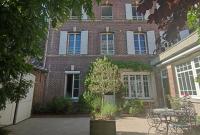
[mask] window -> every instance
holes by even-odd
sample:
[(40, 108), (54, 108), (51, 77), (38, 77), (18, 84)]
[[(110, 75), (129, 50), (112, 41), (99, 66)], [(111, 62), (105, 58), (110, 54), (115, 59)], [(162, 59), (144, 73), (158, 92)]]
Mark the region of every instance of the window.
[(71, 54), (72, 55), (76, 54), (80, 54), (80, 50), (81, 40), (81, 34), (79, 33), (69, 33), (68, 36), (68, 41), (67, 54)]
[[(197, 77), (199, 77), (200, 75), (200, 56), (195, 58), (194, 59), (194, 63)], [(200, 82), (199, 84), (199, 89), (200, 87)]]
[(132, 6), (132, 16), (134, 20), (144, 20), (144, 15), (138, 12), (137, 10), (138, 6)]
[(70, 19), (74, 19), (74, 20), (78, 19), (79, 13), (75, 10), (71, 10), (71, 12)]
[(114, 53), (114, 34), (112, 33), (102, 33), (101, 36), (101, 54), (104, 55), (113, 55)]
[(148, 50), (147, 52), (146, 34), (142, 33), (134, 33), (134, 42), (135, 50), (135, 54), (147, 54)]
[(101, 6), (102, 13), (101, 14), (101, 18), (104, 19), (112, 19), (112, 6), (108, 5), (104, 5), (106, 6)]
[(134, 74), (126, 74), (123, 76), (123, 80), (125, 88), (125, 92), (124, 94), (126, 98), (149, 98), (150, 96), (149, 92), (150, 90), (150, 75), (148, 74), (136, 74), (132, 73)]
[(179, 85), (180, 95), (197, 95), (197, 91), (196, 90), (194, 77), (192, 67), (191, 62), (186, 62), (188, 63), (184, 63), (176, 66), (177, 77), (178, 85)]
[(77, 99), (79, 95), (79, 83), (80, 81), (79, 74), (67, 74), (66, 81), (66, 96), (68, 96), (72, 98), (73, 99)]

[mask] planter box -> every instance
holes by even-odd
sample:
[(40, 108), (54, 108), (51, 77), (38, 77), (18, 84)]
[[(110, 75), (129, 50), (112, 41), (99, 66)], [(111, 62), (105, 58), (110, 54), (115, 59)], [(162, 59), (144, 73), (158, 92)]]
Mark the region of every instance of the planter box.
[(116, 124), (115, 120), (108, 120), (110, 121), (104, 120), (90, 120), (90, 135), (116, 135)]

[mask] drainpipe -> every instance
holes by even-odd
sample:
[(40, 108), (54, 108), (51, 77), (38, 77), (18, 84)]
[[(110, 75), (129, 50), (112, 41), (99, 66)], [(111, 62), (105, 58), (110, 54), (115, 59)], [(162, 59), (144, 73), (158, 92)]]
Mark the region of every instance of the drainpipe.
[(45, 44), (44, 58), (43, 63), (43, 70), (45, 68), (46, 64), (47, 50), (48, 45), (49, 35), (51, 27), (51, 21), (52, 20), (48, 19), (48, 30)]

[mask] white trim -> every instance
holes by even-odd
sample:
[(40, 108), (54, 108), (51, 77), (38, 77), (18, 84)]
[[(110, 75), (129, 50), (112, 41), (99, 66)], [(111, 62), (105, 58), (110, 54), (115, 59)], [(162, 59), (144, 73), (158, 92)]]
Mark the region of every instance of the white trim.
[[(192, 71), (193, 78), (194, 80), (195, 90), (197, 95), (191, 95), (190, 94), (191, 98), (198, 99), (200, 99), (200, 92), (199, 83), (195, 81), (195, 79), (197, 76), (195, 65), (194, 61), (194, 57), (193, 59), (186, 63), (190, 63), (191, 67), (191, 69), (183, 70), (185, 71), (180, 71), (180, 73), (184, 72), (184, 73), (188, 71), (188, 72), (191, 71)], [(177, 84), (179, 93), (179, 97), (183, 97), (183, 95), (181, 95), (180, 85), (179, 82), (180, 84), (178, 76), (177, 67), (179, 65), (175, 65), (175, 71)], [(192, 87), (191, 81), (190, 80), (191, 89)], [(183, 81), (181, 81), (182, 85), (183, 87)], [(186, 82), (186, 87), (188, 88), (187, 84)], [(189, 91), (187, 90), (182, 90), (185, 91)], [(183, 62), (182, 64), (184, 64)], [(183, 78), (185, 79), (187, 78)], [(184, 80), (186, 81), (188, 80)]]
[[(194, 60), (193, 58), (191, 62), (192, 68), (193, 73), (194, 81), (196, 77), (198, 76), (196, 71), (197, 69), (195, 66)], [(198, 98), (199, 96), (200, 98), (200, 90), (199, 83), (195, 81), (194, 83), (195, 83), (196, 90)], [(195, 58), (196, 58), (196, 57), (195, 56)]]
[[(79, 99), (79, 97), (74, 97), (74, 75), (78, 74), (79, 76), (79, 86), (78, 91), (79, 89), (78, 93), (80, 94), (80, 73), (75, 73), (77, 72), (71, 73), (66, 73), (66, 72), (65, 70), (66, 75), (65, 73), (65, 80), (64, 93), (64, 97), (68, 96), (67, 95), (67, 75), (69, 74), (73, 74), (72, 79), (72, 94), (70, 98), (73, 100)], [(80, 72), (80, 71), (79, 70), (79, 72)]]
[[(70, 32), (72, 33), (68, 33), (67, 40), (67, 55), (80, 55), (81, 53), (81, 40), (82, 36), (81, 38), (81, 32)], [(73, 35), (74, 36), (73, 45), (73, 50), (72, 51), (74, 52), (69, 52), (70, 42), (70, 35)], [(78, 53), (76, 53), (76, 48), (77, 44), (76, 40), (77, 42), (77, 35), (80, 35), (80, 49)]]
[[(132, 39), (134, 43), (134, 46), (135, 54), (142, 55), (148, 54), (148, 50), (147, 39), (147, 34), (145, 33), (133, 33), (133, 39)], [(144, 40), (145, 44), (145, 48), (144, 53), (142, 53), (141, 44), (140, 40), (141, 42), (140, 35), (143, 35), (144, 37), (145, 42)], [(135, 45), (136, 47), (135, 40), (134, 36), (135, 36), (136, 35), (138, 39), (139, 51), (139, 53), (136, 53), (136, 50)]]
[[(145, 20), (145, 16), (143, 14), (139, 15), (138, 16), (139, 13), (137, 8), (139, 7), (136, 5), (132, 5), (131, 9), (132, 15), (132, 19), (134, 20), (141, 21)], [(133, 15), (133, 7), (135, 7), (136, 12), (136, 16)], [(148, 9), (148, 11), (149, 11), (149, 10)]]
[[(152, 82), (153, 82), (152, 78), (152, 74), (149, 72), (124, 72), (120, 74), (122, 75), (121, 76), (123, 79), (124, 82), (124, 76), (127, 76), (128, 78), (128, 97), (125, 97), (125, 99), (153, 99), (151, 98), (155, 95), (150, 94), (155, 91), (153, 91)], [(149, 97), (145, 97), (144, 84), (144, 78), (142, 78), (146, 75), (147, 75), (148, 89), (148, 93)], [(134, 83), (134, 87), (135, 93), (136, 94), (135, 97), (132, 97), (132, 93), (131, 84)], [(139, 90), (137, 88), (138, 84), (142, 85), (141, 86), (141, 90), (140, 88), (141, 93), (137, 91)], [(139, 83), (136, 77), (138, 74), (140, 77)], [(134, 75), (134, 79), (132, 83), (130, 79), (132, 75), (133, 77)], [(140, 97), (141, 96), (143, 97)]]
[[(109, 20), (113, 18), (113, 9), (112, 5), (102, 5), (101, 7), (101, 19), (109, 19)], [(103, 16), (102, 13), (103, 12), (102, 8), (106, 8), (104, 7), (109, 7), (107, 8), (111, 7), (111, 10), (112, 16)]]
[(80, 74), (80, 71), (65, 71), (66, 74)]
[[(114, 33), (110, 32), (106, 33), (101, 33), (100, 38), (101, 46), (100, 44), (101, 49), (100, 52), (101, 50), (101, 55), (113, 55), (115, 54), (115, 50), (114, 37)], [(102, 43), (103, 39), (102, 41), (102, 35), (106, 35), (106, 54), (103, 53), (102, 50)], [(108, 40), (109, 42), (108, 37), (109, 35), (112, 35), (113, 38), (112, 43), (113, 50), (109, 50), (108, 44), (109, 44)], [(108, 52), (111, 51), (112, 51), (112, 54)]]
[(179, 58), (185, 55), (190, 54), (192, 53), (190, 52), (197, 51), (195, 50), (200, 49), (200, 44), (198, 45), (197, 45), (194, 47), (179, 54), (171, 58), (169, 58), (169, 59), (164, 61), (157, 65), (158, 66), (160, 66), (164, 64), (170, 63), (170, 62)]

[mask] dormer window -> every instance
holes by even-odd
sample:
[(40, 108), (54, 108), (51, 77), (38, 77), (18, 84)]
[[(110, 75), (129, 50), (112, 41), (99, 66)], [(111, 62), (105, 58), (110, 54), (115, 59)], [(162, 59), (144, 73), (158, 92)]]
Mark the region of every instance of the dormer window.
[(138, 12), (138, 8), (137, 10), (138, 6), (134, 5), (132, 7), (132, 16), (133, 20), (144, 20), (144, 15), (142, 13)]
[(110, 5), (104, 5), (102, 6), (101, 7), (101, 18), (104, 19), (112, 19), (113, 18), (112, 11), (112, 6)]
[(74, 20), (78, 19), (79, 14), (78, 13), (76, 10), (71, 10), (70, 19), (74, 19)]

